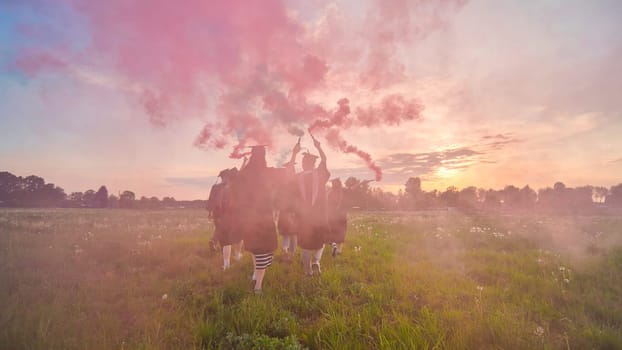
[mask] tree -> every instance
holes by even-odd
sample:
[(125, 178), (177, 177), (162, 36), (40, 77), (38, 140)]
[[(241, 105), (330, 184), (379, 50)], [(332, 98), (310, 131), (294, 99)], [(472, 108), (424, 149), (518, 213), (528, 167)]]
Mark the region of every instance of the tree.
[(28, 207), (39, 206), (60, 206), (65, 201), (66, 195), (63, 189), (51, 183), (46, 183), (43, 178), (33, 175), (26, 177), (16, 176), (8, 172), (0, 172), (0, 206)]
[(40, 177), (33, 175), (26, 177), (23, 181), (24, 185), (24, 189), (29, 192), (32, 193), (36, 192), (44, 187), (45, 183), (44, 179)]
[(476, 208), (478, 203), (477, 188), (472, 186), (462, 189), (459, 193), (459, 198), (457, 203), (459, 208), (466, 210), (472, 210)]
[(108, 205), (108, 191), (106, 187), (107, 186), (101, 186), (94, 196), (94, 206), (98, 208), (106, 208)]
[(164, 197), (162, 200), (162, 205), (166, 208), (172, 208), (176, 206), (176, 201), (174, 197)]
[(486, 208), (494, 210), (498, 209), (501, 205), (501, 197), (499, 191), (497, 191), (493, 189), (488, 189), (490, 190), (487, 190), (485, 195), (484, 204)]
[(421, 181), (419, 177), (410, 177), (406, 182), (404, 186), (404, 190), (405, 196), (403, 203), (408, 209), (414, 209), (422, 206), (423, 198), (423, 193), (421, 189)]
[(160, 202), (158, 198), (154, 196), (149, 199), (151, 209), (152, 208), (159, 208), (160, 206)]
[(113, 194), (110, 194), (108, 200), (108, 207), (111, 208), (119, 208), (119, 197), (118, 197)]
[(14, 205), (16, 194), (19, 189), (20, 178), (8, 172), (0, 172), (0, 206), (7, 206)]
[(605, 187), (601, 186), (597, 186), (593, 188), (593, 197), (595, 202), (600, 203), (604, 203), (606, 198), (609, 193), (609, 189)]
[(410, 177), (405, 184), (405, 193), (409, 194), (410, 195), (414, 198), (419, 195), (420, 195), (422, 191), (421, 186), (421, 181), (419, 177)]
[(133, 208), (134, 206), (135, 196), (134, 192), (127, 190), (120, 195), (119, 200), (119, 207), (122, 208)]
[(83, 198), (83, 193), (81, 192), (72, 192), (69, 196), (69, 200), (73, 202), (80, 203), (82, 202)]
[(96, 192), (94, 190), (90, 189), (86, 191), (85, 191), (83, 195), (82, 200), (83, 206), (90, 208), (94, 207), (95, 205), (95, 196)]
[(569, 197), (571, 208), (575, 211), (584, 211), (593, 208), (593, 186), (589, 185), (574, 188), (569, 190)]
[(449, 186), (446, 190), (445, 192), (441, 193), (439, 197), (440, 199), (446, 206), (451, 207), (457, 207), (458, 205), (459, 194), (458, 189), (454, 186)]
[(619, 184), (615, 186), (612, 186), (606, 198), (605, 203), (610, 206), (615, 207), (622, 207), (622, 183)]
[(61, 204), (67, 197), (63, 189), (50, 183), (44, 185), (43, 189), (39, 190), (39, 198), (38, 205), (43, 206), (57, 206)]
[(518, 187), (511, 185), (506, 185), (502, 191), (502, 198), (504, 207), (513, 209), (518, 207), (520, 204), (520, 191)]
[(531, 189), (529, 185), (525, 185), (520, 191), (519, 195), (520, 197), (520, 202), (523, 209), (533, 209), (537, 200), (538, 196), (535, 190)]
[(361, 190), (361, 186), (362, 182), (358, 179), (354, 177), (348, 177), (345, 182), (344, 195), (343, 200), (347, 208), (363, 208), (365, 204), (364, 196)]

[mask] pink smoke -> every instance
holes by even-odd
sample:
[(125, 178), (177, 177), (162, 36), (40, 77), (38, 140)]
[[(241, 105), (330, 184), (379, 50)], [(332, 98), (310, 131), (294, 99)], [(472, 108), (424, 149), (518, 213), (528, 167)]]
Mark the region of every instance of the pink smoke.
[(418, 100), (414, 99), (407, 100), (401, 95), (393, 95), (385, 96), (379, 106), (361, 107), (356, 109), (356, 113), (359, 124), (368, 128), (383, 125), (388, 125), (395, 126), (399, 125), (403, 122), (420, 119), (423, 106)]
[[(151, 0), (147, 3), (133, 0), (59, 0), (37, 6), (70, 6), (85, 19), (90, 40), (88, 46), (72, 50), (68, 44), (39, 53), (37, 48), (24, 50), (18, 61), (20, 68), (31, 75), (48, 70), (67, 71), (66, 66), (78, 66), (114, 74), (132, 88), (119, 89), (140, 102), (153, 125), (164, 126), (178, 118), (210, 114), (194, 141), (195, 146), (206, 149), (232, 148), (231, 158), (241, 158), (247, 151), (246, 146), (256, 144), (274, 145), (276, 135), (284, 131), (299, 137), (304, 129), (325, 135), (329, 145), (343, 152), (357, 154), (381, 178), (381, 172), (370, 156), (342, 138), (340, 132), (349, 129), (389, 126), (420, 119), (423, 105), (414, 97), (395, 94), (383, 96), (383, 90), (408, 77), (404, 64), (400, 62), (398, 53), (401, 45), (412, 45), (432, 31), (440, 28), (448, 22), (448, 15), (464, 4), (462, 0), (394, 0), (390, 1), (374, 0), (363, 21), (336, 14), (335, 5), (329, 6), (317, 23), (296, 14), (296, 6), (281, 0), (246, 1), (188, 0), (178, 3), (167, 0)], [(351, 106), (348, 97), (351, 91), (344, 91), (334, 77), (355, 77), (347, 86), (357, 85), (378, 95), (378, 105), (372, 102)], [(327, 90), (338, 90), (339, 99), (335, 110), (316, 101)]]
[(317, 130), (322, 129), (327, 129), (334, 126), (342, 128), (350, 126), (345, 124), (350, 121), (346, 118), (349, 116), (350, 112), (349, 102), (347, 98), (343, 98), (338, 101), (338, 107), (337, 111), (333, 113), (330, 119), (316, 119), (308, 128), (308, 132), (312, 133)]
[(341, 137), (338, 130), (334, 129), (330, 129), (326, 134), (326, 139), (330, 145), (337, 148), (345, 153), (352, 153), (356, 155), (363, 160), (366, 164), (375, 174), (375, 180), (379, 182), (382, 178), (382, 171), (380, 167), (374, 162), (369, 153), (363, 151), (359, 149), (355, 146), (351, 145)]

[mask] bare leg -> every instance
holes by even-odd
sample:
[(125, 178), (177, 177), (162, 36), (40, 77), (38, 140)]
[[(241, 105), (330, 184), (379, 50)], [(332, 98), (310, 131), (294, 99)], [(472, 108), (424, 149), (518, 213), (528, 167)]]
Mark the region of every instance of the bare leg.
[(223, 246), (222, 250), (223, 254), (223, 270), (227, 270), (230, 266), (231, 249), (231, 245), (225, 245), (227, 246)]
[(255, 281), (257, 280), (256, 273), (257, 275), (256, 263), (256, 259), (254, 253), (253, 255), (253, 265), (254, 265), (253, 269), (253, 273), (251, 278), (254, 282)]
[(311, 268), (311, 251), (306, 249), (301, 249), (301, 259), (303, 266), (303, 268), (305, 275), (311, 275), (314, 273), (313, 272)]
[(286, 255), (289, 255), (290, 238), (293, 236), (285, 235), (283, 237), (282, 247), (283, 251)]
[(260, 293), (262, 289), (262, 285), (263, 281), (266, 271), (266, 269), (255, 269), (254, 276), (255, 274), (255, 288), (254, 286), (255, 293)]
[(241, 242), (239, 242), (233, 245), (233, 258), (237, 261), (239, 261), (240, 260), (242, 255), (241, 252)]
[(320, 262), (324, 248), (324, 246), (323, 245), (320, 249), (313, 251), (312, 261), (311, 266), (312, 270), (315, 267), (317, 269), (317, 273), (318, 275), (322, 273), (321, 272)]
[(297, 246), (297, 235), (294, 235), (290, 236), (290, 243), (288, 248), (289, 252), (289, 253), (293, 255), (295, 253)]

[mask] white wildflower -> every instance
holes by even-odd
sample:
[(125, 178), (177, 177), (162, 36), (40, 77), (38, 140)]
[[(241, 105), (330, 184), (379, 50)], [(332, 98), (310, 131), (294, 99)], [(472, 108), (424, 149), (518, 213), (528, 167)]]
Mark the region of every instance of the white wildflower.
[(537, 336), (542, 336), (544, 335), (544, 331), (545, 331), (543, 327), (542, 326), (538, 326), (535, 330), (534, 333)]
[(166, 293), (162, 295), (161, 299), (163, 300), (167, 300), (168, 299), (168, 295)]
[(80, 255), (83, 251), (84, 250), (77, 245), (74, 245), (74, 255)]

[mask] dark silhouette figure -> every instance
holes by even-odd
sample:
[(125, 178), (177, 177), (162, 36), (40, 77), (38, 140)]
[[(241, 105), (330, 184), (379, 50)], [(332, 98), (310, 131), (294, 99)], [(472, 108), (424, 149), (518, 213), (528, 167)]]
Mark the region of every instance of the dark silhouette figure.
[(255, 282), (255, 291), (258, 295), (261, 291), (266, 269), (272, 264), (273, 254), (277, 247), (277, 235), (273, 211), (275, 207), (273, 201), (276, 186), (281, 185), (286, 177), (286, 168), (277, 169), (267, 166), (266, 159), (265, 146), (254, 146), (247, 164), (241, 169), (234, 184), (235, 198), (235, 205), (239, 214), (239, 220), (244, 242), (244, 248), (253, 254), (255, 268), (253, 275)]
[(234, 247), (234, 259), (238, 261), (241, 257), (241, 245), (242, 235), (237, 224), (237, 213), (234, 206), (234, 200), (233, 185), (238, 172), (236, 168), (222, 170), (219, 174), (221, 182), (212, 186), (209, 197), (207, 208), (210, 216), (214, 222), (215, 229), (211, 244), (218, 242), (222, 248), (223, 260), (223, 270), (227, 270), (230, 266), (230, 262), (232, 247)]
[(295, 180), (295, 172), (294, 168), (296, 155), (300, 152), (300, 137), (297, 142), (292, 151), (292, 155), (290, 161), (285, 164), (287, 171), (287, 176), (280, 187), (277, 189), (277, 193), (276, 197), (278, 213), (277, 225), (279, 234), (282, 236), (282, 248), (287, 261), (291, 260), (296, 251), (300, 222), (297, 206), (298, 191), (297, 184)]
[(302, 250), (301, 257), (305, 274), (312, 275), (315, 269), (317, 274), (321, 273), (320, 262), (324, 246), (325, 240), (329, 231), (326, 214), (326, 185), (330, 175), (326, 163), (326, 155), (322, 149), (319, 141), (312, 137), (314, 145), (320, 154), (320, 164), (315, 168), (315, 163), (317, 156), (307, 152), (303, 154), (302, 163), (303, 171), (295, 175), (299, 192), (299, 200), (298, 211), (300, 219), (300, 229), (298, 242)]

